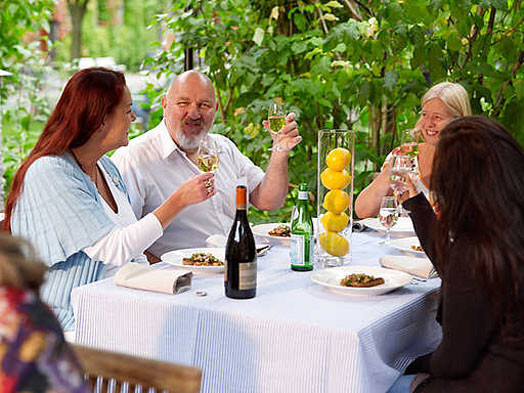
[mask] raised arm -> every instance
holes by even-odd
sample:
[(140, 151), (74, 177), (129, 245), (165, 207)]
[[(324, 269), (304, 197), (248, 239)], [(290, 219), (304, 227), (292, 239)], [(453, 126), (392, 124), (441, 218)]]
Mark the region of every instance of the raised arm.
[(288, 189), (288, 161), (289, 151), (297, 145), (303, 138), (299, 135), (294, 113), (290, 113), (286, 118), (286, 125), (279, 133), (279, 146), (285, 151), (273, 151), (264, 177), (260, 184), (250, 193), (250, 202), (256, 207), (261, 210), (275, 210), (281, 207), (285, 200)]
[(360, 219), (372, 217), (376, 217), (378, 214), (382, 197), (388, 195), (392, 195), (392, 191), (390, 187), (391, 166), (387, 162), (381, 171), (378, 175), (358, 196), (355, 203), (355, 212)]

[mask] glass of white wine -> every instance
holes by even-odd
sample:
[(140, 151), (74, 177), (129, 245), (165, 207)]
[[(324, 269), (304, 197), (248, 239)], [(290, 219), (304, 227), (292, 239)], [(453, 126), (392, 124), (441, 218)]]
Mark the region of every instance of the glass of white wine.
[(386, 238), (384, 244), (389, 246), (391, 242), (390, 230), (397, 222), (399, 214), (398, 205), (395, 197), (391, 196), (384, 196), (381, 201), (379, 213), (379, 220), (382, 226), (386, 227)]
[(281, 129), (285, 126), (285, 114), (283, 108), (283, 104), (278, 101), (273, 101), (270, 105), (268, 111), (268, 119), (270, 131), (275, 137), (275, 146), (269, 150), (276, 151), (283, 151), (279, 144), (279, 133)]
[(217, 170), (219, 165), (219, 161), (218, 148), (216, 142), (208, 135), (201, 140), (198, 151), (198, 165), (199, 169), (203, 172), (209, 172), (213, 173)]

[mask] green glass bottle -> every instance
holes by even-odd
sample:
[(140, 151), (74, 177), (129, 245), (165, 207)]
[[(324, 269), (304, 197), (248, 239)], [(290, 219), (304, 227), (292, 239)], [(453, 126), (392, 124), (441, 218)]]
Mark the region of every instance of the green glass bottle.
[(313, 224), (308, 209), (308, 200), (307, 183), (302, 183), (299, 187), (298, 201), (295, 207), (293, 215), (291, 219), (291, 240), (290, 251), (291, 269), (298, 271), (309, 271), (313, 269)]

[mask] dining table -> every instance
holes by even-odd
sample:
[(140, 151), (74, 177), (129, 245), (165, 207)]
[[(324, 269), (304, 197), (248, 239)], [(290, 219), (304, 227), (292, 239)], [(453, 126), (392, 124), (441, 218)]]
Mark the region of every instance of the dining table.
[[(289, 245), (274, 242), (266, 255), (258, 258), (257, 294), (253, 299), (236, 300), (225, 296), (223, 274), (194, 271), (190, 290), (175, 295), (139, 290), (115, 285), (111, 277), (73, 290), (72, 301), (76, 322), (76, 342), (83, 345), (153, 359), (197, 367), (203, 371), (201, 392), (254, 393), (282, 392), (289, 393), (361, 393), (386, 392), (413, 359), (434, 350), (441, 340), (441, 328), (435, 320), (440, 284), (440, 278), (423, 280), (415, 279), (393, 291), (375, 297), (337, 291), (312, 281), (311, 276), (322, 269), (317, 268), (307, 273), (290, 270)], [(351, 258), (347, 266), (380, 266), (380, 257), (386, 255), (403, 255), (402, 251), (383, 244), (383, 233), (368, 229), (351, 235)], [(179, 269), (164, 262), (153, 265), (157, 269)]]

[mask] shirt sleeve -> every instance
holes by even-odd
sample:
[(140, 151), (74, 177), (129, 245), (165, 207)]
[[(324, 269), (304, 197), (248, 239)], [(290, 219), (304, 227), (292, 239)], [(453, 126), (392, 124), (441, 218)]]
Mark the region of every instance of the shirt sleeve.
[(140, 220), (135, 223), (125, 227), (116, 228), (92, 245), (84, 248), (83, 250), (88, 256), (94, 260), (101, 261), (106, 264), (121, 266), (135, 258), (139, 258), (143, 252), (162, 236), (163, 232), (162, 226), (156, 216), (152, 212)]
[(119, 170), (127, 189), (130, 200), (131, 206), (136, 217), (139, 219), (143, 217), (143, 209), (145, 198), (145, 193), (142, 185), (139, 179), (138, 166), (133, 164), (129, 156), (129, 149), (125, 147), (117, 150), (111, 158), (113, 162)]
[(263, 170), (252, 162), (249, 158), (242, 154), (236, 145), (231, 140), (221, 135), (219, 137), (222, 139), (221, 144), (225, 145), (230, 153), (232, 162), (236, 165), (237, 177), (239, 178), (244, 178), (247, 182), (249, 192), (255, 189), (262, 181), (265, 174)]

